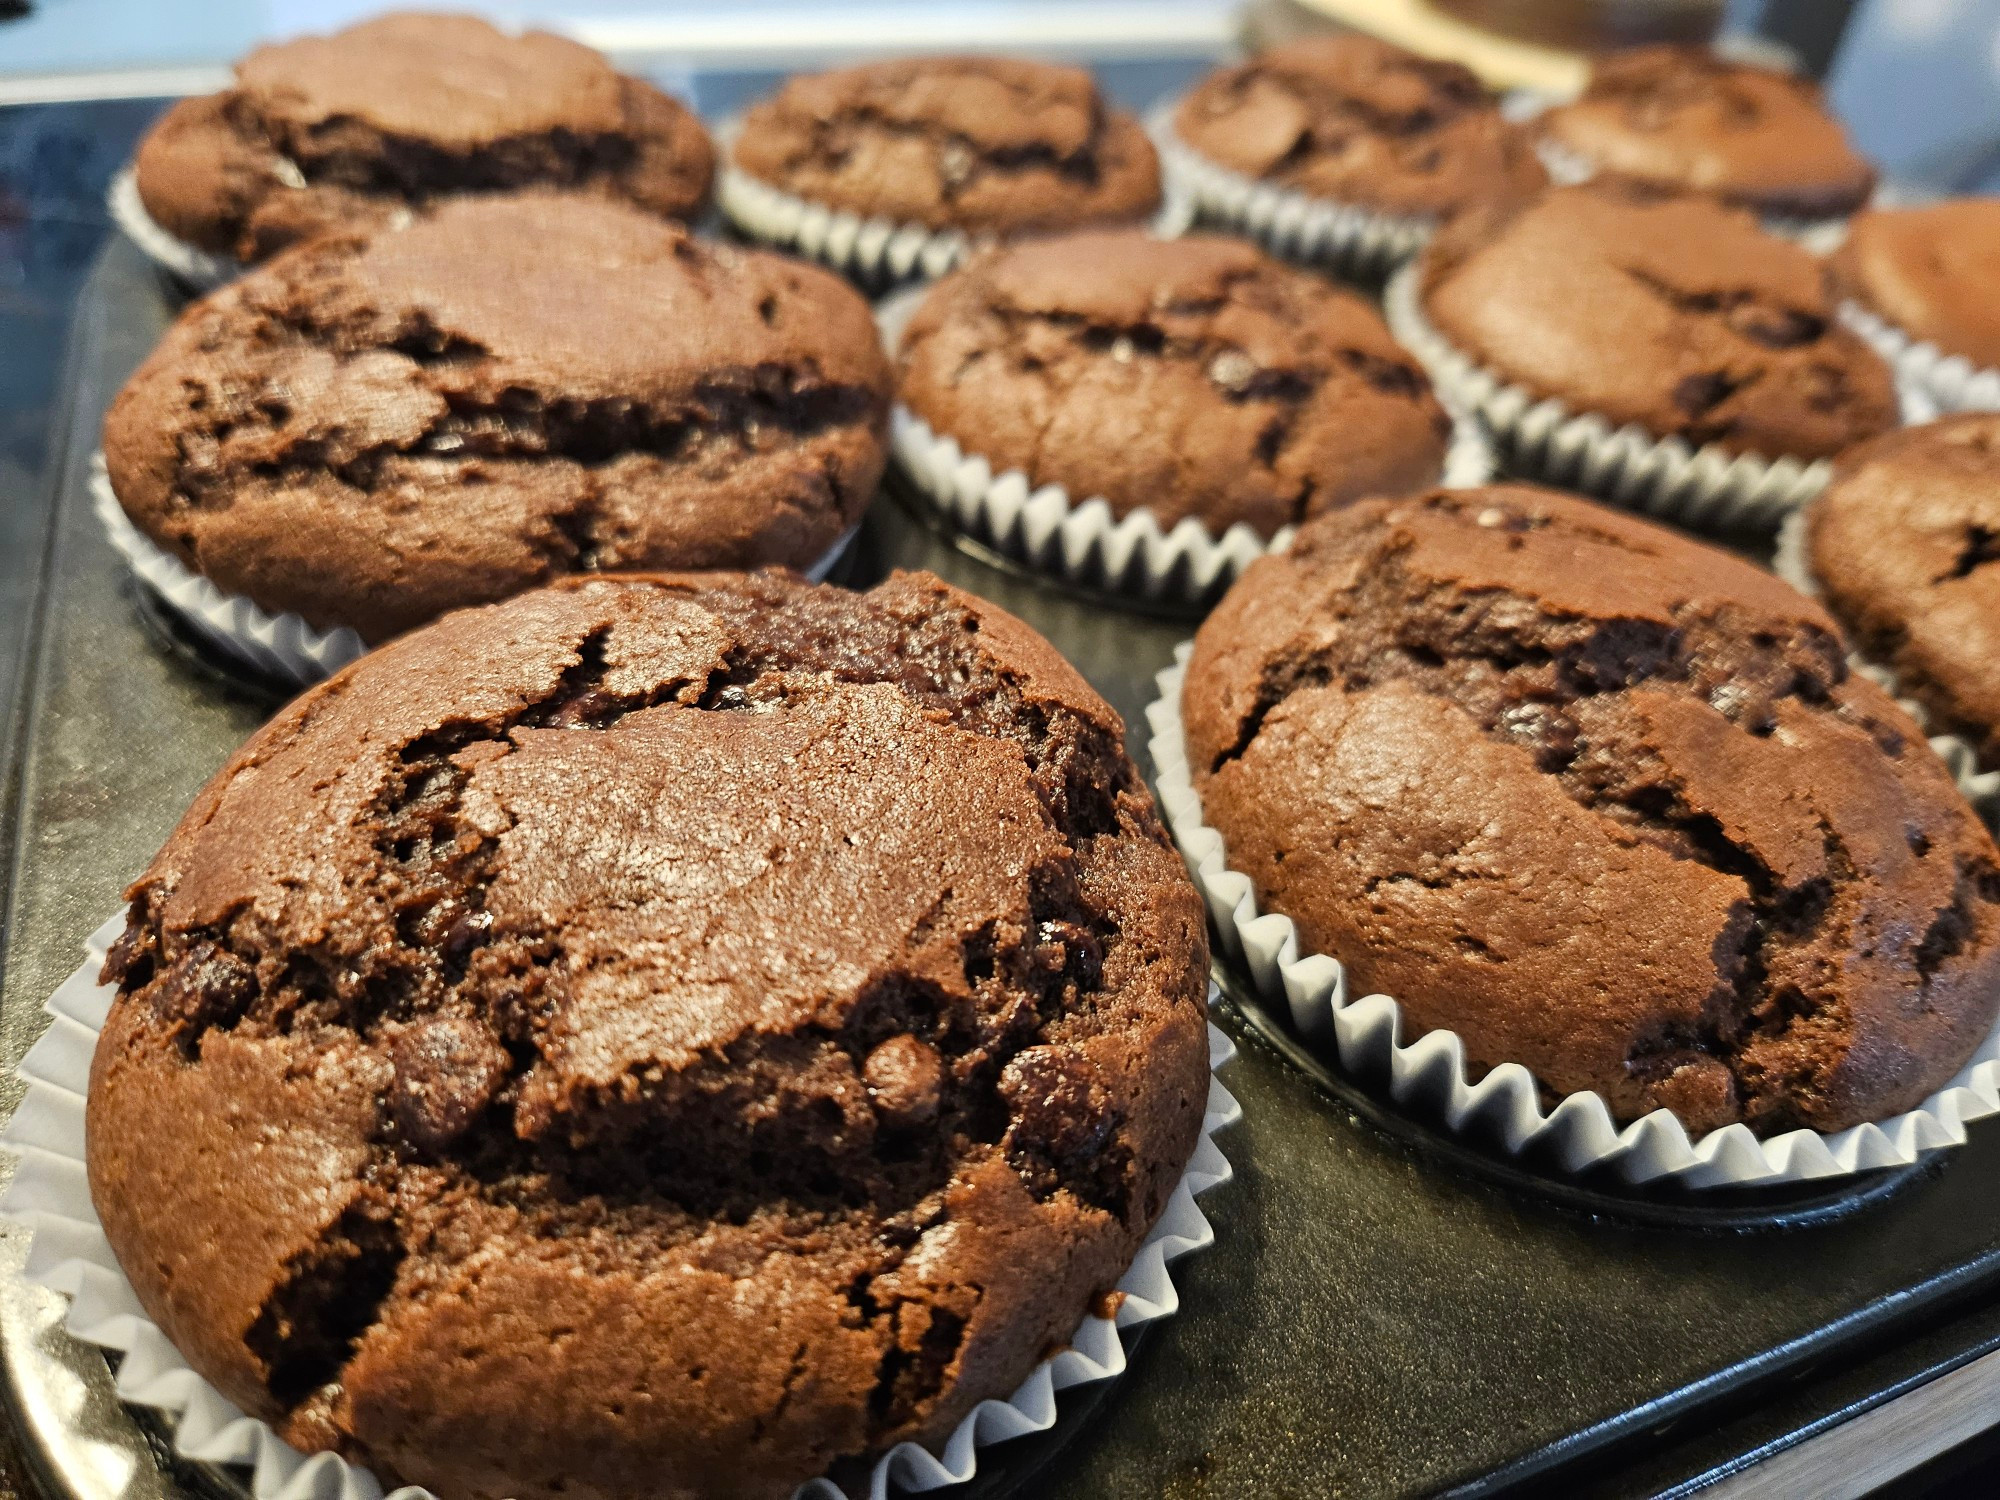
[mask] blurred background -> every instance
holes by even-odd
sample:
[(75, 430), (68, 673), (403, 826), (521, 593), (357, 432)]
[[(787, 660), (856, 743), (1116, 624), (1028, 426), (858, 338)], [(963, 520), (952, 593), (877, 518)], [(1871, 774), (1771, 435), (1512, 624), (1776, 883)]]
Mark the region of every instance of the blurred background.
[[(2000, 175), (2000, 0), (1256, 0), (1245, 7), (1230, 0), (863, 0), (842, 4), (769, 0), (500, 0), (475, 7), (499, 20), (563, 30), (688, 93), (715, 74), (754, 75), (787, 63), (881, 53), (885, 36), (899, 49), (977, 48), (1144, 60), (1211, 58), (1244, 39), (1339, 23), (1370, 29), (1420, 50), (1460, 56), (1499, 83), (1556, 91), (1577, 85), (1587, 48), (1656, 37), (1709, 37), (1783, 48), (1804, 70), (1821, 77), (1861, 148), (1897, 179), (1943, 192), (1991, 189)], [(355, 0), (29, 0), (26, 13), (0, 24), (0, 102), (166, 94), (218, 87), (228, 61), (259, 39), (335, 27), (382, 5)], [(0, 0), (0, 10), (21, 9), (24, 0)]]

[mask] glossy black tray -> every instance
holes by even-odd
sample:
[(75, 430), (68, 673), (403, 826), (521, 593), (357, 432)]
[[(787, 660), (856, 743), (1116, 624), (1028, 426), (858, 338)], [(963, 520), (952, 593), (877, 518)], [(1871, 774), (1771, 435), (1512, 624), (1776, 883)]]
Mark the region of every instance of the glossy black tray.
[[(1225, 970), (1220, 1020), (1241, 1048), (1226, 1077), (1246, 1117), (1221, 1139), (1237, 1180), (1205, 1197), (1218, 1244), (1176, 1267), (1183, 1308), (1142, 1340), (1122, 1381), (1079, 1390), (1054, 1434), (987, 1452), (975, 1490), (1061, 1497), (1484, 1494), (1519, 1488), (1579, 1495), (1671, 1492), (1713, 1476), (2000, 1344), (2000, 1130), (1975, 1126), (1971, 1144), (1909, 1171), (1783, 1195), (1638, 1192), (1562, 1177), (1435, 1131), (1323, 1066)], [(6, 496), (16, 546), (0, 551), (0, 602), (12, 611), (17, 693), (6, 739), (7, 904), (0, 1037), (8, 1070), (39, 1028), (39, 1006), (203, 782), (276, 705), (272, 690), (203, 658), (131, 585), (90, 515), (84, 484), (103, 406), (173, 314), (173, 301), (136, 251), (111, 238), (83, 286), (58, 394), (43, 488)], [(158, 1445), (111, 1396), (102, 1360), (53, 1328), (58, 1304), (0, 1275), (0, 1356), (26, 1454), (63, 1500), (185, 1492), (195, 1480), (160, 1466)], [(1112, 607), (1027, 577), (955, 543), (893, 489), (879, 500), (837, 578), (863, 586), (896, 567), (927, 567), (1017, 613), (1048, 635), (1125, 716), (1134, 755), (1145, 765), (1143, 710), (1189, 621)], [(115, 1490), (88, 1478), (87, 1445), (126, 1453), (140, 1469)], [(1, 1239), (0, 1271), (18, 1265), (19, 1239)]]

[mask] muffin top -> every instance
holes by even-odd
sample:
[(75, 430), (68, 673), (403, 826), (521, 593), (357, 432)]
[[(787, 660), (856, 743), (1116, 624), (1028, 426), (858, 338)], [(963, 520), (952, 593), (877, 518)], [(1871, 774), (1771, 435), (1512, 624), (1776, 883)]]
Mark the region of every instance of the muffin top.
[(612, 200), (563, 194), (456, 199), (406, 225), (324, 238), (290, 252), (186, 310), (113, 403), (105, 422), (105, 454), (116, 496), (141, 531), (227, 592), (377, 641), (457, 606), (490, 601), (567, 572), (813, 563), (859, 518), (882, 470), (891, 373), (866, 303), (834, 276), (788, 259), (694, 239), (682, 226)]
[(1896, 668), (1899, 688), (1981, 747), (1989, 761), (2000, 756), (2000, 569), (1989, 566), (2000, 559), (2000, 413), (1968, 413), (1886, 435), (1843, 455), (1832, 483), (1807, 512), (1806, 547), (1809, 569), (1863, 653)]
[(1119, 717), (1020, 622), (925, 575), (900, 575), (862, 596), (765, 573), (579, 581), (452, 617), (363, 659), (282, 711), (212, 781), (131, 893), (131, 918), (104, 971), (118, 989), (95, 1056), (86, 1120), (92, 1199), (142, 1304), (199, 1372), (305, 1450), (335, 1449), (382, 1477), (462, 1499), (783, 1497), (839, 1457), (945, 1435), (981, 1398), (1004, 1397), (1122, 1275), (1193, 1151), (1207, 1094), (1203, 911), (1122, 743)]
[(1235, 171), (1317, 196), (1410, 215), (1440, 215), (1482, 199), (1521, 196), (1547, 180), (1526, 137), (1501, 117), (1495, 100), (1471, 71), (1455, 63), (1428, 59), (1356, 33), (1306, 40), (1275, 48), (1208, 76), (1185, 97), (1174, 116), (1175, 133), (1199, 154)]
[(993, 234), (1145, 219), (1162, 200), (1158, 157), (1136, 118), (1109, 108), (1083, 69), (994, 57), (913, 57), (790, 79), (775, 96), (749, 109), (733, 149), (735, 163), (749, 174), (806, 199), (867, 217)]
[(1402, 1003), (1408, 1038), (1443, 1027), (1461, 1034), (1473, 1073), (1516, 1060), (1558, 1094), (1595, 1089), (1622, 1121), (1664, 1106), (1695, 1133), (1740, 1120), (1762, 1135), (1800, 1126), (1831, 1131), (1910, 1108), (1949, 1080), (1989, 1029), (2000, 1001), (2000, 855), (1924, 738), (1880, 688), (1848, 673), (1838, 628), (1818, 606), (1752, 565), (1648, 523), (1549, 490), (1505, 485), (1364, 502), (1309, 523), (1289, 550), (1254, 562), (1198, 632), (1182, 705), (1202, 811), (1266, 906), (1293, 917), (1305, 948), (1338, 957), (1353, 995), (1382, 991)]
[(257, 48), (237, 66), (234, 88), (175, 104), (144, 139), (137, 155), (137, 187), (150, 217), (184, 241), (251, 262), (327, 230), (352, 229), (400, 209), (458, 195), (544, 187), (598, 192), (663, 215), (691, 218), (707, 200), (714, 153), (699, 123), (682, 106), (641, 80), (616, 73), (599, 53), (542, 31), (510, 36), (471, 16), (405, 13), (381, 16), (336, 34)]
[(1436, 237), (1420, 261), (1425, 314), (1450, 343), (1510, 381), (1612, 421), (1738, 453), (1816, 458), (1893, 427), (1899, 418), (1892, 371), (1862, 341), (1835, 321), (1824, 268), (1816, 257), (1789, 240), (1763, 232), (1751, 216), (1700, 197), (1657, 198), (1609, 183), (1550, 190), (1531, 203), (1469, 214)]
[(1837, 289), (1917, 339), (1983, 367), (2000, 366), (2000, 299), (1993, 291), (2000, 282), (2000, 198), (1953, 199), (1920, 208), (1865, 211), (1849, 223), (1844, 243), (1831, 259)]
[(1035, 484), (1060, 483), (1075, 502), (1102, 496), (1118, 515), (1149, 509), (1165, 529), (1190, 515), (1218, 533), (1241, 521), (1268, 537), (1284, 525), (1366, 494), (1409, 492), (1437, 482), (1451, 426), (1416, 361), (1396, 344), (1370, 304), (1317, 276), (1282, 265), (1243, 241), (1202, 235), (1166, 241), (1128, 230), (1039, 240), (984, 255), (933, 287), (902, 335), (899, 395), (916, 414), (1001, 470), (1018, 467)]
[(1818, 86), (1791, 75), (1724, 60), (1703, 47), (1648, 46), (1612, 52), (1597, 61), (1588, 87), (1576, 101), (1549, 111), (1540, 121), (1544, 137), (1558, 148), (1583, 159), (1600, 172), (1659, 186), (1697, 191), (1764, 212), (1811, 217), (1847, 214), (1865, 203), (1875, 183), (1874, 168), (1856, 152), (1839, 123), (1825, 111)]

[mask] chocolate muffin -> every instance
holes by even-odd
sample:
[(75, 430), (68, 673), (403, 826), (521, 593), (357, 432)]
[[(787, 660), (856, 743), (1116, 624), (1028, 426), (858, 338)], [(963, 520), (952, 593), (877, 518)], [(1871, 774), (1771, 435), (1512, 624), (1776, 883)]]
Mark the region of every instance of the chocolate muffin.
[(996, 236), (1146, 219), (1162, 202), (1158, 157), (1138, 120), (1107, 106), (1086, 70), (995, 57), (929, 57), (902, 59), (790, 79), (775, 96), (749, 109), (732, 151), (735, 164), (751, 176), (814, 203), (870, 218)]
[(1315, 196), (1402, 215), (1444, 216), (1476, 201), (1529, 194), (1547, 180), (1527, 137), (1501, 117), (1496, 101), (1469, 69), (1455, 63), (1429, 59), (1358, 34), (1314, 38), (1271, 49), (1206, 77), (1181, 101), (1172, 124), (1179, 139), (1202, 156), (1241, 174)]
[(1990, 566), (2000, 559), (2000, 414), (1971, 413), (1887, 435), (1843, 455), (1828, 490), (1806, 512), (1805, 557), (1813, 578), (1863, 654), (1896, 670), (1898, 690), (1917, 700), (1947, 728), (1971, 741), (1989, 764), (2000, 760), (2000, 570)]
[(1914, 338), (1983, 367), (2000, 366), (2000, 301), (1992, 290), (2000, 281), (2000, 198), (1954, 199), (1919, 208), (1867, 211), (1849, 223), (1846, 239), (1831, 261), (1838, 291)]
[(617, 73), (593, 50), (544, 32), (508, 36), (472, 16), (407, 13), (381, 16), (328, 37), (310, 37), (256, 49), (237, 65), (234, 88), (176, 103), (143, 139), (137, 155), (136, 186), (149, 216), (170, 233), (198, 247), (253, 262), (322, 232), (354, 230), (442, 199), (531, 188), (571, 189), (623, 200), (654, 214), (689, 219), (707, 202), (714, 154), (702, 127), (686, 109), (642, 80)]
[(1724, 60), (1703, 47), (1651, 46), (1612, 52), (1596, 62), (1589, 85), (1576, 101), (1549, 111), (1539, 121), (1544, 140), (1599, 172), (1661, 187), (1701, 192), (1760, 212), (1809, 218), (1847, 214), (1865, 204), (1875, 184), (1875, 169), (1854, 150), (1839, 122), (1826, 112), (1818, 86), (1792, 75)]
[(1203, 912), (1122, 743), (1120, 719), (1033, 631), (927, 575), (900, 575), (862, 596), (768, 574), (584, 580), (454, 616), (363, 659), (287, 708), (216, 776), (131, 893), (131, 917), (104, 970), (118, 990), (96, 1052), (86, 1113), (92, 1199), (141, 1303), (202, 1376), (303, 1449), (339, 1451), (382, 1477), (455, 1497), (782, 1497), (840, 1457), (945, 1436), (982, 1398), (1005, 1397), (1120, 1277), (1174, 1188), (1197, 1139), (1207, 1091)]
[(1424, 315), (1451, 344), (1504, 379), (1584, 413), (1736, 453), (1816, 459), (1895, 426), (1899, 415), (1892, 372), (1862, 340), (1835, 321), (1823, 265), (1800, 245), (1762, 231), (1751, 216), (1699, 197), (1659, 198), (1613, 184), (1552, 189), (1531, 202), (1467, 214), (1436, 236), (1419, 263)]
[(1911, 1108), (1950, 1079), (1991, 1028), (2000, 1000), (2000, 854), (1922, 735), (1879, 687), (1849, 673), (1838, 628), (1818, 606), (1754, 566), (1649, 523), (1538, 487), (1500, 486), (1361, 503), (1310, 522), (1289, 551), (1256, 561), (1199, 631), (1182, 706), (1202, 812), (1265, 907), (1292, 917), (1304, 947), (1341, 960), (1350, 994), (1387, 993), (1403, 1007), (1405, 1040), (1442, 1027), (1459, 1033), (1474, 1077), (1507, 1060), (1527, 1065), (1550, 1097), (1595, 1089), (1621, 1122), (1666, 1107), (1694, 1134), (1741, 1120), (1762, 1136), (1802, 1126), (1829, 1132)]
[(899, 397), (915, 414), (1000, 470), (1020, 469), (1034, 485), (1060, 484), (1076, 503), (1102, 496), (1118, 516), (1148, 509), (1166, 530), (1190, 515), (1217, 534), (1240, 522), (1269, 537), (1283, 526), (1364, 495), (1407, 492), (1434, 484), (1440, 476), (1451, 425), (1415, 360), (1399, 347), (1370, 304), (1316, 276), (1284, 266), (1244, 242), (1202, 235), (1165, 241), (1129, 230), (1039, 240), (983, 256), (935, 285), (906, 328), (901, 341)]
[(682, 226), (607, 199), (548, 194), (457, 199), (405, 226), (321, 237), (188, 308), (113, 403), (105, 422), (105, 458), (118, 500), (143, 534), (228, 592), (326, 629), (346, 624), (374, 643), (455, 607), (494, 600), (565, 573), (669, 567), (810, 566), (860, 517), (883, 468), (891, 373), (866, 303), (832, 275), (784, 258), (696, 240)]

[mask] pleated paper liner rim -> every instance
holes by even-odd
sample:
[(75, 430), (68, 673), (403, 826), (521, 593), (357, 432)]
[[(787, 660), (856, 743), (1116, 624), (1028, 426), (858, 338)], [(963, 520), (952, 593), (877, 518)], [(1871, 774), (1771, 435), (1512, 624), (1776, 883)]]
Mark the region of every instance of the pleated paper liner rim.
[[(1002, 243), (1001, 235), (935, 228), (817, 203), (757, 177), (734, 164), (733, 149), (741, 118), (725, 121), (714, 133), (722, 163), (716, 177), (715, 202), (726, 222), (750, 240), (803, 255), (878, 293), (911, 281), (932, 281), (950, 272), (977, 251)], [(1160, 238), (1174, 238), (1186, 232), (1194, 220), (1194, 205), (1176, 187), (1162, 159), (1160, 205), (1149, 217), (1131, 222), (1146, 225)], [(1074, 226), (1078, 230), (1115, 227), (1107, 221)]]
[(1332, 955), (1307, 953), (1289, 916), (1260, 910), (1251, 878), (1229, 867), (1221, 833), (1207, 825), (1189, 773), (1180, 714), (1181, 689), (1193, 644), (1185, 642), (1159, 677), (1162, 696), (1147, 708), (1154, 773), (1162, 811), (1203, 897), (1224, 952), (1241, 962), (1259, 995), (1279, 1006), (1312, 1051), (1352, 1075), (1382, 1082), (1402, 1110), (1442, 1121), (1451, 1132), (1496, 1141), (1508, 1155), (1549, 1162), (1572, 1176), (1605, 1170), (1630, 1185), (1669, 1182), (1690, 1189), (1780, 1186), (1911, 1167), (1928, 1152), (1964, 1143), (1966, 1122), (2000, 1113), (2000, 1021), (1951, 1082), (1912, 1111), (1831, 1134), (1801, 1129), (1762, 1139), (1738, 1123), (1691, 1138), (1677, 1118), (1662, 1108), (1620, 1128), (1602, 1096), (1590, 1091), (1574, 1092), (1545, 1112), (1531, 1070), (1516, 1062), (1501, 1063), (1475, 1083), (1468, 1076), (1462, 1038), (1441, 1028), (1404, 1044), (1400, 1005), (1388, 995), (1349, 996), (1343, 968)]
[[(1167, 528), (1143, 506), (1119, 518), (1102, 496), (1076, 502), (1061, 484), (1035, 485), (1027, 474), (971, 452), (898, 402), (891, 413), (891, 454), (898, 471), (944, 527), (1030, 572), (1056, 579), (1083, 594), (1104, 594), (1121, 602), (1182, 613), (1207, 607), (1255, 558), (1288, 546), (1296, 527), (1284, 526), (1268, 541), (1246, 523), (1234, 523), (1219, 535), (1192, 515)], [(1482, 428), (1470, 417), (1456, 412), (1440, 483), (1459, 488), (1485, 483), (1493, 476), (1493, 457)], [(892, 362), (902, 329), (929, 289), (917, 286), (897, 292), (877, 305), (877, 322)]]
[(368, 647), (351, 626), (321, 631), (295, 613), (273, 615), (245, 596), (228, 594), (139, 531), (116, 499), (102, 454), (94, 456), (89, 482), (94, 510), (112, 547), (126, 562), (139, 582), (207, 645), (257, 671), (299, 686), (328, 675), (363, 654)]
[[(72, 1337), (120, 1354), (114, 1386), (124, 1402), (163, 1413), (175, 1454), (193, 1462), (248, 1467), (255, 1500), (380, 1500), (383, 1488), (371, 1473), (329, 1453), (302, 1455), (265, 1423), (247, 1416), (192, 1370), (140, 1305), (91, 1206), (84, 1152), (85, 1099), (96, 1042), (117, 991), (97, 981), (106, 951), (126, 923), (122, 913), (105, 922), (87, 941), (85, 961), (48, 998), (51, 1024), (17, 1069), (27, 1091), (0, 1138), (17, 1159), (16, 1175), (0, 1201), (0, 1215), (33, 1234), (22, 1277), (71, 1299), (65, 1325)], [(1194, 1199), (1234, 1175), (1212, 1137), (1241, 1118), (1240, 1106), (1214, 1073), (1234, 1056), (1234, 1046), (1212, 1023), (1208, 1029), (1211, 1077), (1201, 1133), (1178, 1185), (1116, 1289), (1122, 1294), (1114, 1317), (1087, 1316), (1066, 1348), (1040, 1363), (1007, 1401), (985, 1400), (961, 1422), (937, 1454), (905, 1441), (882, 1456), (869, 1469), (868, 1500), (888, 1500), (891, 1490), (922, 1491), (970, 1480), (977, 1471), (977, 1449), (1055, 1427), (1058, 1391), (1122, 1375), (1127, 1361), (1121, 1333), (1173, 1315), (1180, 1304), (1168, 1263), (1214, 1243), (1214, 1230)], [(859, 1500), (823, 1477), (800, 1486), (794, 1500)], [(427, 1489), (408, 1486), (393, 1492), (397, 1500), (431, 1500)]]
[[(1890, 694), (1926, 735), (1928, 742), (1952, 774), (1959, 791), (1989, 825), (2000, 824), (2000, 769), (1982, 770), (1978, 752), (1971, 742), (1953, 733), (1932, 733), (1933, 717), (1924, 704), (1904, 694), (1895, 668), (1872, 660), (1857, 652), (1851, 652), (1847, 658), (1850, 669), (1872, 680)], [(1805, 536), (1808, 513), (1802, 510), (1787, 518), (1778, 535), (1772, 567), (1780, 578), (1809, 597), (1825, 603), (1825, 595), (1808, 561)]]
[(1694, 448), (1679, 437), (1659, 438), (1633, 423), (1617, 428), (1599, 414), (1576, 415), (1557, 397), (1539, 397), (1462, 353), (1431, 325), (1420, 308), (1417, 265), (1398, 270), (1385, 291), (1384, 314), (1397, 339), (1424, 363), (1445, 402), (1476, 414), (1493, 438), (1503, 465), (1537, 479), (1695, 528), (1774, 531), (1785, 516), (1823, 490), (1833, 468), (1829, 461), (1730, 453), (1715, 443)]
[(146, 256), (184, 288), (197, 294), (214, 290), (241, 275), (247, 266), (233, 258), (207, 251), (185, 241), (160, 226), (147, 211), (137, 189), (135, 169), (128, 165), (113, 175), (107, 194), (107, 208), (114, 223)]
[[(295, 686), (304, 686), (331, 674), (369, 649), (352, 626), (321, 631), (296, 613), (271, 614), (246, 596), (229, 594), (158, 545), (135, 526), (117, 499), (101, 452), (94, 456), (89, 482), (94, 510), (110, 543), (146, 590), (209, 647), (261, 674)], [(838, 563), (859, 532), (859, 523), (846, 529), (804, 575), (813, 582), (822, 582)]]
[(1360, 282), (1378, 281), (1422, 250), (1436, 227), (1435, 216), (1395, 213), (1362, 205), (1323, 198), (1254, 178), (1211, 160), (1180, 139), (1171, 123), (1181, 101), (1177, 98), (1154, 109), (1147, 122), (1167, 175), (1176, 181), (1180, 195), (1189, 200), (1198, 220), (1216, 223), (1255, 240), (1280, 258), (1327, 268)]
[(1934, 343), (1919, 340), (1852, 299), (1843, 299), (1838, 308), (1839, 319), (1892, 365), (1907, 397), (1911, 391), (1928, 401), (1936, 414), (2000, 410), (2000, 369), (1979, 366), (1966, 356), (1947, 353)]

